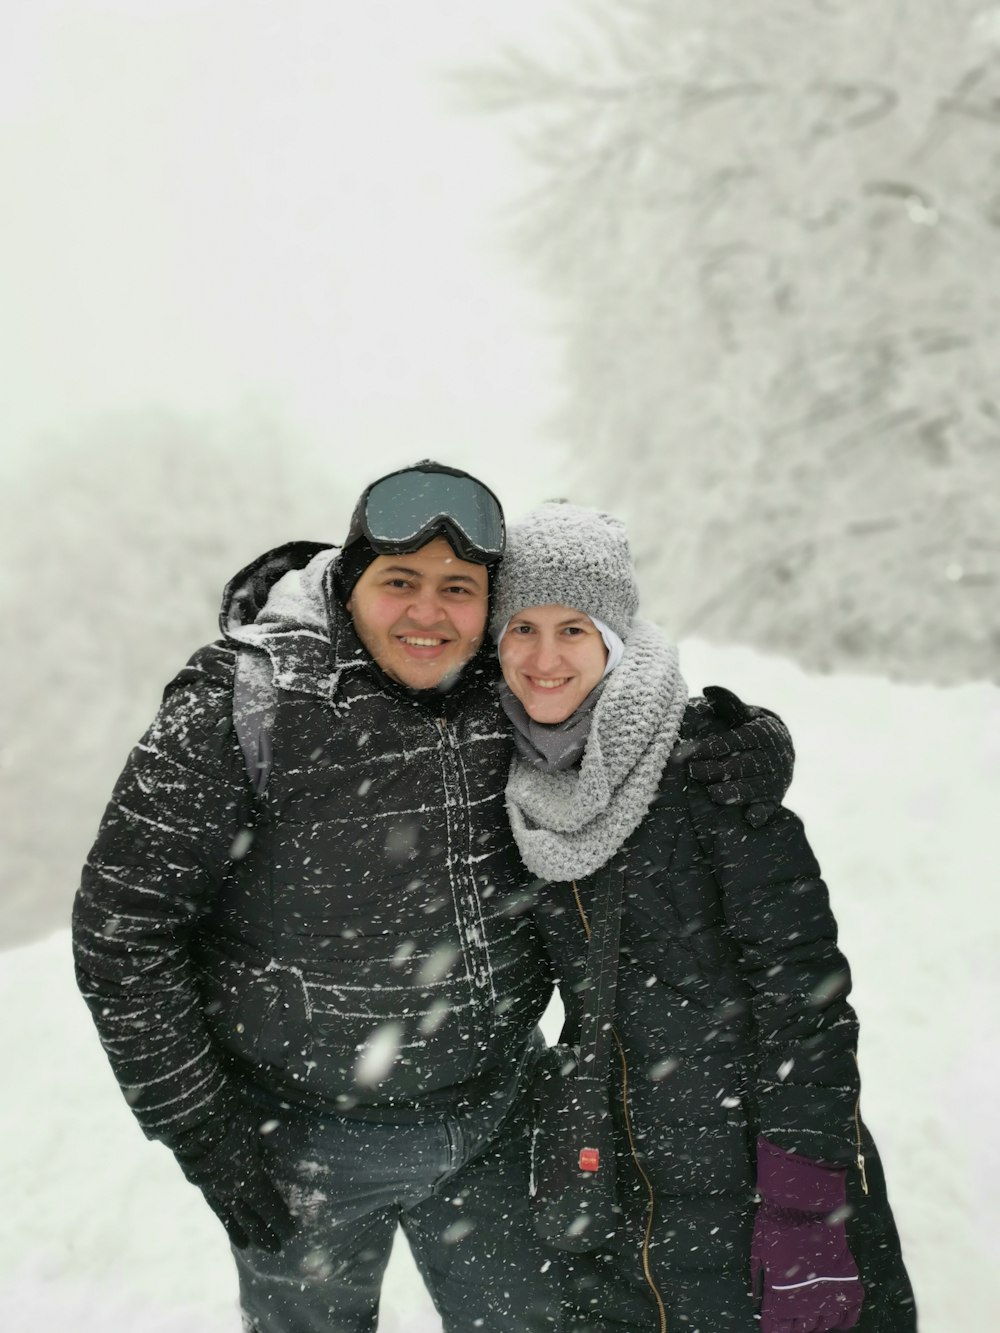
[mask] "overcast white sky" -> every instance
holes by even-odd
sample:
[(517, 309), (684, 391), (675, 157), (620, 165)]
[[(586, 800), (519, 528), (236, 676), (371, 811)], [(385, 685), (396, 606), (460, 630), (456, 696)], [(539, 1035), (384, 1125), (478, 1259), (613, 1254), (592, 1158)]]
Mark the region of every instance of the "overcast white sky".
[(506, 248), (503, 211), (525, 185), (509, 124), (463, 112), (445, 76), (458, 65), (495, 56), (508, 41), (550, 50), (571, 7), (567, 0), (364, 0), (5, 0), (0, 47), (0, 161), (6, 186), (0, 246), (0, 354), (4, 368), (0, 412), (5, 470), (21, 466), (27, 450), (44, 449), (44, 437), (120, 409), (166, 408), (223, 420), (250, 401), (288, 426), (307, 456), (312, 445), (334, 450), (341, 473), (352, 488), (386, 467), (429, 453), (474, 465), (502, 454), (505, 475), (523, 461), (543, 496), (558, 490), (559, 452), (538, 453), (542, 424), (557, 387), (556, 354), (545, 307), (534, 297)]

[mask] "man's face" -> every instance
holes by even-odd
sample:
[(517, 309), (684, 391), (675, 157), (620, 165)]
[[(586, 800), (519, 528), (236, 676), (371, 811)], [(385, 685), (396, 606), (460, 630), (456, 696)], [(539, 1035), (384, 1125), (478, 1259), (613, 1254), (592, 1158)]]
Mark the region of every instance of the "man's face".
[(387, 675), (412, 689), (434, 688), (458, 673), (481, 645), (486, 625), (488, 601), (488, 580), (486, 567), (458, 559), (445, 538), (439, 536), (415, 552), (401, 555), (379, 555), (355, 584), (347, 607), (363, 645)]

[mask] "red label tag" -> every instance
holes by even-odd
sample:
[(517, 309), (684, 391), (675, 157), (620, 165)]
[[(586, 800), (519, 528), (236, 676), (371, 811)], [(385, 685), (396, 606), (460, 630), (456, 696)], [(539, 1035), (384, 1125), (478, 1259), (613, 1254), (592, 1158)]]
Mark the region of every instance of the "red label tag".
[(599, 1150), (595, 1148), (582, 1148), (579, 1153), (579, 1170), (587, 1172), (596, 1172), (599, 1168)]

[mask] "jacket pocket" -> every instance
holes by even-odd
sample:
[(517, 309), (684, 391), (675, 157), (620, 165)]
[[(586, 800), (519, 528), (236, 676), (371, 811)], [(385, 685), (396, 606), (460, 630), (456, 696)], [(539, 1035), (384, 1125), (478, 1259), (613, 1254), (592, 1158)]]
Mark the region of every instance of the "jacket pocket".
[(248, 1064), (281, 1068), (285, 1060), (284, 1016), (288, 1006), (286, 978), (268, 966), (234, 958), (214, 945), (201, 949), (201, 968), (199, 983), (205, 1018), (214, 1039), (227, 1051)]
[(751, 1197), (754, 1184), (754, 1168), (748, 1122), (741, 1109), (734, 1108), (727, 1116), (710, 1119), (679, 1117), (670, 1119), (654, 1118), (642, 1138), (643, 1156), (658, 1191), (671, 1196), (698, 1196), (722, 1193)]

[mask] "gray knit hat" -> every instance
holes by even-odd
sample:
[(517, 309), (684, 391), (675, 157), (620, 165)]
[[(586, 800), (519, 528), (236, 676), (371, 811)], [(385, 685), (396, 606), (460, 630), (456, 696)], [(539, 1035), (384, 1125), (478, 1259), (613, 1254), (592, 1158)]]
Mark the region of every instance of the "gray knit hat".
[(546, 503), (530, 513), (524, 521), (509, 528), (507, 547), (495, 581), (490, 628), (495, 640), (511, 617), (531, 606), (557, 604), (574, 608), (605, 622), (623, 641), (628, 635), (638, 604), (638, 592), (625, 527), (610, 514), (565, 503)]

